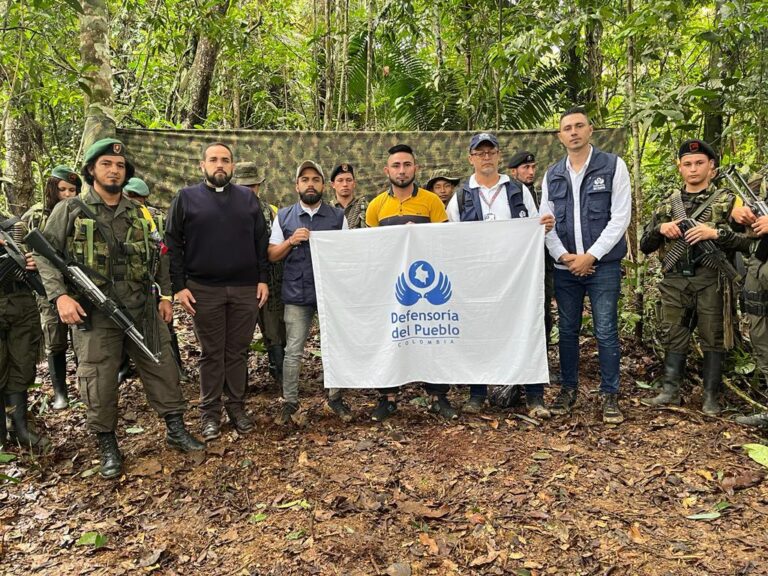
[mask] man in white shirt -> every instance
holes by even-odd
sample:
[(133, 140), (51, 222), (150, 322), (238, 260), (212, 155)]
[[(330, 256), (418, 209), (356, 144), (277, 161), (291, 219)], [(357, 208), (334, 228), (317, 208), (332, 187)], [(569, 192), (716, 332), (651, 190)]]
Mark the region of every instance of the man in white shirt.
[(548, 169), (542, 184), (542, 213), (553, 213), (556, 221), (555, 228), (546, 238), (547, 247), (555, 263), (555, 292), (559, 313), (559, 349), (561, 369), (561, 391), (549, 410), (554, 414), (569, 414), (577, 399), (579, 352), (579, 336), (585, 294), (590, 297), (595, 335), (597, 339), (601, 379), (600, 386), (603, 421), (607, 423), (620, 423), (624, 419), (618, 405), (620, 350), (618, 331), (618, 300), (620, 295), (621, 261), (627, 251), (625, 235), (631, 216), (631, 192), (629, 176), (625, 162), (614, 154), (603, 152), (590, 144), (593, 128), (583, 108), (571, 108), (562, 115), (558, 137), (567, 151), (567, 156)]
[[(469, 150), (469, 161), (475, 171), (448, 203), (447, 212), (450, 221), (484, 221), (534, 217), (539, 217), (535, 202), (527, 186), (516, 180), (512, 180), (505, 174), (500, 174), (498, 170), (502, 160), (497, 138), (491, 133), (478, 133), (471, 138)], [(544, 384), (525, 385), (527, 406), (530, 417), (543, 418), (550, 418), (550, 413), (543, 404)], [(487, 385), (470, 385), (470, 400), (463, 406), (463, 412), (476, 413), (482, 411), (487, 395)], [(549, 231), (554, 227), (554, 217), (549, 214), (541, 217), (540, 222)]]

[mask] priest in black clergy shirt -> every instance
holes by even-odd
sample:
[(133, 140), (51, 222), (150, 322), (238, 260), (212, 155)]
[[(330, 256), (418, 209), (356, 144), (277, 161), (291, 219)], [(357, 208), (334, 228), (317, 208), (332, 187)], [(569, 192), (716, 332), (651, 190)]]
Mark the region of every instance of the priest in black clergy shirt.
[(228, 145), (217, 142), (205, 146), (200, 164), (204, 180), (196, 185), (181, 189), (173, 199), (169, 212), (165, 239), (169, 250), (171, 280), (175, 299), (192, 317), (201, 348), (200, 371), (200, 405), (203, 438), (207, 441), (220, 437), (223, 407), (233, 427), (241, 434), (251, 431), (255, 425), (245, 410), (244, 402), (247, 383), (247, 353), (257, 321), (258, 310), (268, 299), (267, 226), (257, 197), (247, 188), (230, 183), (235, 168), (233, 153)]

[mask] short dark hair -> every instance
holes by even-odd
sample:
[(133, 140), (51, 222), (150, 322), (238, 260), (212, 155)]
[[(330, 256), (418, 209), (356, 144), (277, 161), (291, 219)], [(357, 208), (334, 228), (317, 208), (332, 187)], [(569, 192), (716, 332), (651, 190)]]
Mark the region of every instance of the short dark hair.
[(211, 147), (220, 146), (226, 148), (229, 152), (232, 160), (234, 163), (234, 154), (232, 148), (228, 145), (222, 142), (218, 142), (209, 143), (203, 146), (201, 160), (205, 161), (207, 152)]
[(412, 149), (409, 145), (405, 144), (398, 144), (393, 146), (388, 150), (388, 154), (391, 155), (402, 152), (407, 153), (415, 157)]
[[(98, 158), (96, 158), (83, 166), (81, 172), (83, 179), (88, 185), (93, 186), (94, 182), (93, 176), (90, 172), (90, 169), (93, 169)], [(135, 175), (135, 168), (131, 162), (124, 158), (125, 162), (126, 175), (124, 180), (121, 185), (123, 185), (131, 178)]]
[(591, 124), (591, 120), (587, 112), (584, 107), (580, 106), (573, 106), (568, 109), (562, 114), (560, 118), (560, 123), (566, 117), (570, 115), (576, 114), (580, 114), (584, 115), (587, 119), (589, 124)]

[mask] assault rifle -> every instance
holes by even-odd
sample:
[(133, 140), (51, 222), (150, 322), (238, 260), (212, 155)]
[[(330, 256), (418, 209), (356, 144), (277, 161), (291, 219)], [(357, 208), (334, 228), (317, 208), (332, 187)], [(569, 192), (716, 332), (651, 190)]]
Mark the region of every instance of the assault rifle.
[(4, 252), (0, 257), (0, 286), (13, 281), (22, 282), (43, 297), (46, 295), (44, 287), (40, 278), (39, 273), (26, 269), (26, 259), (24, 251), (20, 248), (11, 234), (4, 230), (0, 229), (0, 238), (4, 241), (4, 246), (0, 247), (0, 252), (4, 247)]
[[(738, 284), (743, 280), (742, 276), (728, 259), (723, 251), (711, 240), (703, 240), (689, 247), (692, 251), (694, 263), (700, 262), (706, 266), (718, 270), (722, 273), (731, 281)], [(692, 218), (686, 218), (677, 224), (684, 236), (688, 231), (700, 223)]]
[(144, 342), (144, 338), (135, 326), (129, 315), (121, 309), (117, 303), (105, 295), (93, 282), (86, 272), (75, 262), (67, 262), (36, 228), (25, 237), (26, 244), (48, 260), (56, 268), (62, 273), (66, 282), (72, 286), (77, 293), (87, 299), (94, 307), (111, 320), (134, 342), (141, 351), (155, 363), (160, 364), (159, 355), (153, 354)]
[[(749, 207), (756, 217), (768, 216), (768, 203), (760, 198), (752, 189), (739, 171), (732, 165), (720, 170), (721, 175), (729, 181), (735, 191), (741, 198), (745, 205)], [(755, 257), (764, 263), (768, 258), (768, 237), (761, 238), (755, 251)]]

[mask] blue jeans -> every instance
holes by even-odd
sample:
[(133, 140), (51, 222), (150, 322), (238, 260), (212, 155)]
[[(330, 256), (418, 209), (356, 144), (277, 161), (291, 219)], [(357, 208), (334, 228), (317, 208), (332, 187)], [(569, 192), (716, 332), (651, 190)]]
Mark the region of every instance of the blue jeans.
[(589, 296), (592, 312), (594, 331), (597, 341), (600, 372), (601, 378), (600, 393), (617, 393), (619, 388), (620, 351), (618, 332), (618, 301), (620, 293), (621, 269), (619, 261), (604, 263), (597, 263), (595, 272), (589, 276), (577, 277), (567, 270), (556, 268), (554, 272), (555, 292), (559, 314), (559, 349), (562, 388), (574, 390), (578, 388), (579, 339), (585, 295)]
[[(286, 327), (286, 345), (283, 366), (283, 396), (286, 402), (298, 403), (299, 389), (299, 379), (302, 363), (304, 348), (316, 310), (315, 306), (304, 306), (285, 304), (284, 311), (284, 319)], [(328, 398), (332, 400), (340, 398), (342, 393), (340, 388), (328, 389)]]

